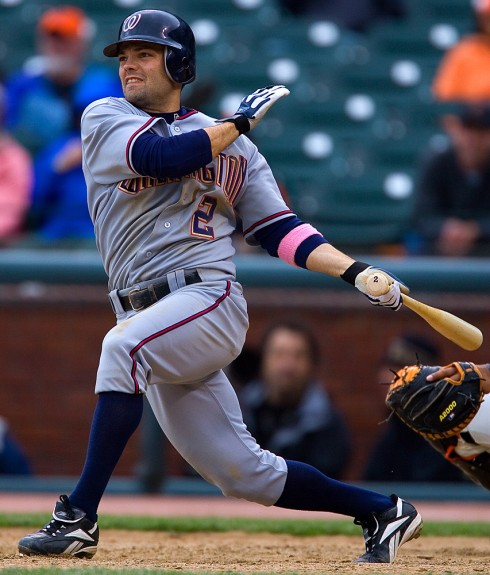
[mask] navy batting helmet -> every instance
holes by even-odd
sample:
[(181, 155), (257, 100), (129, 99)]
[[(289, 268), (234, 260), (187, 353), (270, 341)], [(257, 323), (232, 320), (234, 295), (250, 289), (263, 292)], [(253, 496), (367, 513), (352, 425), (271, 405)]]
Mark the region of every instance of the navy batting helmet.
[(121, 43), (131, 41), (143, 41), (167, 46), (166, 67), (171, 78), (177, 83), (186, 84), (194, 81), (196, 75), (195, 50), (195, 42), (194, 35), (190, 27), (185, 21), (173, 14), (159, 10), (140, 10), (127, 17), (120, 26), (118, 41), (105, 47), (103, 51), (104, 55), (110, 57), (116, 57)]

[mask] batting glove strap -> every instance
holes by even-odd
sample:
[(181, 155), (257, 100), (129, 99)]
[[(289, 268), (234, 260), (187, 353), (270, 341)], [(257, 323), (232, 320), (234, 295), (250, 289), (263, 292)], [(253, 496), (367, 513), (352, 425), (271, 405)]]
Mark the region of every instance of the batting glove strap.
[(225, 119), (224, 122), (229, 122), (234, 124), (238, 131), (240, 135), (249, 132), (251, 127), (250, 123), (246, 116), (240, 114), (235, 115), (235, 116)]
[(362, 272), (371, 267), (369, 264), (358, 261), (355, 261), (351, 266), (346, 269), (340, 277), (345, 281), (349, 283), (355, 287), (355, 281), (358, 274)]

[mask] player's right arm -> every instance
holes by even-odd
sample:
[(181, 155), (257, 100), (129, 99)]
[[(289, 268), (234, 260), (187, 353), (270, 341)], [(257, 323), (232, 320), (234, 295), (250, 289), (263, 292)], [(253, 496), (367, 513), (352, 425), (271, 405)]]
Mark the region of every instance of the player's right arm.
[(238, 136), (248, 132), (259, 124), (274, 103), (285, 96), (289, 95), (289, 90), (281, 85), (277, 85), (259, 89), (244, 98), (236, 112), (233, 116), (221, 119), (217, 121), (217, 125), (203, 129), (209, 135), (211, 146), (211, 152), (213, 159), (226, 148), (234, 142)]
[(235, 125), (231, 123), (221, 123), (214, 126), (204, 128), (203, 131), (208, 135), (210, 142), (212, 160), (216, 157), (236, 140), (241, 135)]
[[(102, 183), (110, 183), (115, 180), (108, 180), (117, 172), (119, 177), (147, 176), (160, 179), (183, 177), (207, 165), (241, 135), (254, 128), (262, 119), (275, 102), (290, 93), (284, 86), (270, 86), (258, 90), (243, 99), (237, 111), (233, 116), (216, 121), (215, 125), (172, 136), (162, 136), (154, 133), (152, 129), (162, 119), (134, 113), (134, 108), (123, 100), (107, 98), (88, 106), (82, 117), (82, 139), (87, 164), (95, 181)], [(100, 160), (101, 156), (105, 159), (104, 164)]]

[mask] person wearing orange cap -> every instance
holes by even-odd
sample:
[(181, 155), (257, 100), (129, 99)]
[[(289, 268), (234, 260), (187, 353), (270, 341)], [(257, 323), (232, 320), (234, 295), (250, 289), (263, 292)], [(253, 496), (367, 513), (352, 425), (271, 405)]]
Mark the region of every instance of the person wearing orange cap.
[(434, 97), (440, 101), (454, 101), (458, 100), (471, 101), (481, 101), (490, 100), (490, 74), (481, 72), (490, 69), (490, 0), (475, 0), (473, 4), (476, 21), (476, 31), (462, 38), (444, 57), (436, 73), (432, 87)]
[[(88, 65), (87, 60), (88, 47), (92, 36), (92, 22), (80, 8), (66, 5), (53, 7), (44, 12), (38, 22), (36, 31), (37, 53), (26, 61), (21, 71), (13, 74), (6, 82), (7, 100), (6, 125), (21, 142), (35, 154), (42, 148), (73, 129), (79, 130), (80, 106), (104, 96), (122, 96), (121, 89), (116, 74), (102, 66)], [(80, 162), (80, 153), (75, 161)]]
[(34, 182), (31, 205), (26, 217), (23, 236), (19, 240), (24, 245), (42, 245), (62, 242), (69, 245), (81, 242), (91, 244), (94, 234), (86, 203), (86, 191), (81, 160), (80, 119), (84, 108), (93, 101), (106, 96), (122, 96), (122, 91), (118, 77), (111, 69), (97, 65), (87, 64), (87, 56), (92, 30), (91, 21), (80, 8), (73, 6), (58, 6), (49, 9), (43, 13), (37, 24), (37, 54), (27, 61), (22, 71), (13, 74), (6, 83), (7, 95), (7, 105), (5, 123), (10, 132), (30, 151), (34, 158)]

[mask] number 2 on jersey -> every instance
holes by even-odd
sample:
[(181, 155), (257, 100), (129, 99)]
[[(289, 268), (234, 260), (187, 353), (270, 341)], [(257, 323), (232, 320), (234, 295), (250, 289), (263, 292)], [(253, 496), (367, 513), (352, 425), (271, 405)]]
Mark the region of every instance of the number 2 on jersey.
[(213, 226), (209, 225), (213, 217), (217, 204), (217, 199), (210, 196), (204, 195), (199, 203), (198, 208), (193, 214), (191, 222), (191, 235), (209, 239), (214, 239), (214, 230)]

